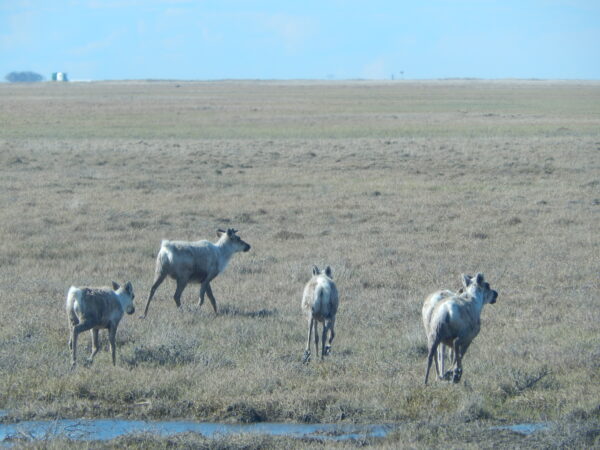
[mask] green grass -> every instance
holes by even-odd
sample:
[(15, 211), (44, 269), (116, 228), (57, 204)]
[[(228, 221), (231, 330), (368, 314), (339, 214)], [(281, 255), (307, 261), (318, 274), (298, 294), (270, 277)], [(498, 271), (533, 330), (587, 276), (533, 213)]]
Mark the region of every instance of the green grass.
[(4, 105), (0, 106), (0, 119), (4, 125), (0, 131), (0, 138), (37, 138), (60, 139), (64, 137), (82, 139), (96, 138), (153, 139), (253, 139), (392, 138), (398, 136), (426, 138), (430, 137), (551, 136), (590, 136), (597, 133), (600, 98), (597, 83), (504, 83), (482, 82), (370, 83), (258, 83), (228, 82), (220, 83), (130, 82), (126, 83), (108, 83), (24, 86), (0, 85)]
[[(598, 446), (600, 352), (597, 343), (600, 313), (598, 304), (600, 181), (600, 85), (593, 83), (448, 83), (178, 83), (125, 83), (0, 85), (0, 193), (2, 247), (0, 268), (0, 408), (11, 413), (1, 420), (68, 417), (186, 418), (196, 420), (397, 423), (402, 426), (379, 445), (420, 447), (565, 446)], [(174, 283), (166, 281), (157, 292), (146, 320), (126, 316), (117, 333), (117, 368), (112, 368), (108, 351), (99, 353), (93, 366), (70, 370), (64, 302), (69, 285), (102, 285), (132, 280), (140, 313), (152, 282), (155, 256), (161, 239), (214, 239), (218, 227), (236, 227), (253, 250), (235, 256), (227, 270), (211, 284), (222, 314), (215, 316), (209, 304), (197, 309), (198, 286), (190, 285), (184, 293), (181, 311), (173, 303)], [(435, 381), (423, 387), (426, 352), (420, 309), (426, 295), (440, 288), (459, 288), (459, 274), (482, 271), (499, 294), (498, 303), (483, 310), (481, 331), (465, 357), (463, 381), (457, 386)], [(333, 353), (324, 363), (301, 364), (306, 326), (300, 308), (301, 293), (313, 265), (331, 265), (341, 295)], [(489, 432), (491, 425), (549, 421), (556, 426), (526, 438), (503, 431)], [(207, 443), (191, 436), (185, 438), (128, 440), (127, 445), (166, 447), (175, 442), (201, 446)], [(274, 438), (235, 438), (222, 445), (257, 447), (288, 445)], [(91, 345), (87, 334), (79, 339), (81, 361)]]

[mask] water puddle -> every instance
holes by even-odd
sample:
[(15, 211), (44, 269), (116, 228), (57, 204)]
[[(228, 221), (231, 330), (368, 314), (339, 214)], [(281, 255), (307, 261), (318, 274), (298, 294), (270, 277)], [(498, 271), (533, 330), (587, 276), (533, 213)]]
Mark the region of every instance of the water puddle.
[(513, 432), (528, 436), (538, 431), (544, 431), (549, 429), (549, 424), (545, 423), (522, 423), (524, 424), (519, 424), (503, 426), (496, 426), (491, 429), (514, 431)]
[(158, 422), (129, 420), (101, 419), (87, 419), (73, 420), (65, 419), (53, 421), (25, 421), (12, 424), (0, 424), (0, 443), (8, 443), (16, 439), (45, 440), (59, 437), (68, 439), (89, 441), (98, 440), (109, 440), (129, 434), (149, 433), (165, 437), (187, 432), (198, 433), (208, 438), (226, 435), (244, 433), (258, 434), (299, 438), (312, 438), (341, 441), (371, 437), (385, 437), (393, 426), (379, 425), (326, 424), (295, 424), (273, 423), (235, 424), (209, 423), (202, 423), (187, 421), (162, 421)]
[[(0, 444), (9, 445), (13, 441), (21, 439), (32, 440), (48, 440), (58, 438), (85, 441), (106, 441), (130, 434), (152, 434), (163, 437), (167, 437), (186, 432), (197, 433), (209, 438), (238, 434), (250, 434), (307, 438), (336, 441), (370, 438), (383, 438), (398, 425), (387, 425), (329, 424), (295, 424), (262, 422), (250, 424), (231, 424), (187, 421), (153, 421), (106, 419), (63, 419), (52, 421), (48, 420), (28, 421), (13, 423), (0, 423)], [(527, 436), (539, 431), (546, 431), (552, 426), (548, 423), (523, 423), (521, 424), (493, 426), (493, 430), (507, 430)], [(0, 417), (8, 417), (8, 411), (0, 409)]]

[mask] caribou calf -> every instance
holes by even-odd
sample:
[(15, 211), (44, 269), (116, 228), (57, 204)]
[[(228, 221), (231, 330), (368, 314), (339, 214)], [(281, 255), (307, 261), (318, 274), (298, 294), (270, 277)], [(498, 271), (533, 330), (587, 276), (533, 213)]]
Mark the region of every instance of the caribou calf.
[(71, 353), (71, 365), (76, 366), (76, 355), (78, 335), (83, 331), (91, 330), (92, 338), (92, 352), (88, 360), (90, 364), (99, 350), (99, 329), (108, 329), (110, 346), (113, 366), (116, 365), (116, 331), (119, 323), (123, 316), (124, 312), (131, 315), (136, 310), (133, 303), (134, 297), (132, 284), (128, 281), (124, 287), (112, 281), (113, 289), (107, 288), (71, 287), (68, 292), (66, 303), (66, 310), (70, 329), (69, 346)]
[(199, 297), (198, 306), (203, 305), (205, 293), (207, 294), (215, 313), (217, 313), (216, 301), (209, 283), (219, 274), (224, 271), (233, 254), (241, 251), (246, 252), (250, 250), (251, 246), (239, 237), (236, 229), (217, 230), (218, 241), (214, 244), (206, 240), (192, 242), (163, 240), (156, 261), (154, 281), (150, 291), (142, 319), (147, 315), (150, 303), (157, 289), (167, 276), (176, 280), (176, 290), (174, 294), (174, 300), (178, 308), (181, 304), (181, 295), (186, 286), (190, 282), (200, 283), (201, 287)]
[[(328, 266), (321, 272), (317, 266), (313, 266), (313, 275), (304, 288), (302, 302), (302, 309), (306, 314), (308, 321), (308, 335), (303, 360), (306, 364), (310, 359), (310, 350), (311, 336), (314, 326), (314, 333), (316, 352), (317, 358), (319, 354), (319, 339), (317, 327), (318, 322), (323, 322), (321, 359), (330, 352), (331, 346), (335, 335), (334, 330), (335, 320), (339, 302), (337, 289), (335, 284), (332, 279), (332, 272), (330, 267)], [(330, 331), (329, 343), (326, 346), (327, 335)]]
[[(463, 275), (464, 292), (453, 294), (448, 291), (441, 291), (428, 297), (423, 312), (425, 322), (425, 308), (428, 302), (433, 304), (429, 317), (429, 322), (425, 326), (428, 342), (428, 358), (424, 384), (427, 384), (430, 369), (440, 343), (452, 349), (454, 356), (454, 363), (453, 382), (458, 383), (462, 375), (462, 359), (472, 341), (478, 334), (480, 330), (480, 316), (485, 303), (494, 304), (499, 294), (490, 288), (490, 284), (485, 281), (483, 273), (479, 273), (474, 277)], [(432, 302), (432, 297), (438, 300)], [(438, 362), (436, 357), (436, 368)]]

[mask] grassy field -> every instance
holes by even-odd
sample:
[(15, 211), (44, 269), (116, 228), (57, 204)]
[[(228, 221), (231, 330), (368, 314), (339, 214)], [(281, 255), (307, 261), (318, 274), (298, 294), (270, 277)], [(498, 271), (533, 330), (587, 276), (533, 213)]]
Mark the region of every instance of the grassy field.
[[(3, 247), (0, 256), (0, 408), (10, 412), (0, 420), (111, 417), (243, 422), (265, 421), (395, 423), (401, 426), (384, 440), (344, 444), (421, 447), (600, 447), (600, 83), (446, 81), (379, 83), (357, 82), (164, 82), (0, 84), (0, 223)], [(500, 297), (483, 310), (481, 331), (465, 357), (463, 381), (457, 385), (434, 381), (424, 387), (426, 343), (420, 316), (424, 296), (440, 288), (458, 289), (461, 273), (483, 272)], [(253, 250), (237, 255), (212, 285), (221, 313), (216, 317), (208, 303), (197, 308), (198, 285), (187, 286), (179, 311), (173, 302), (174, 282), (161, 285), (145, 321), (139, 319), (153, 279), (154, 261), (161, 239), (215, 240), (218, 227), (235, 227)], [(108, 351), (99, 352), (93, 366), (70, 370), (64, 301), (70, 285), (109, 285), (111, 280), (134, 283), (137, 315), (124, 318), (118, 330), (117, 367), (112, 367)], [(314, 265), (331, 265), (341, 298), (332, 355), (323, 362), (301, 363), (306, 325), (300, 309), (301, 293)], [(222, 447), (320, 446), (316, 443), (245, 437), (221, 441)], [(173, 439), (120, 439), (114, 446), (216, 445), (196, 436)], [(490, 431), (493, 425), (550, 421), (551, 430), (526, 437), (507, 431)], [(92, 345), (88, 333), (80, 337), (78, 355), (82, 363)]]

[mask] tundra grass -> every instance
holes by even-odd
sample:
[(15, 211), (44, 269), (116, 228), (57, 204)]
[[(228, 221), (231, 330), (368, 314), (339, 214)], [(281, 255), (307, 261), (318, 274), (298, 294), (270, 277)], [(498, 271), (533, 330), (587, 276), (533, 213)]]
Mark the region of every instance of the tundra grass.
[[(519, 446), (598, 446), (600, 399), (599, 303), (600, 243), (600, 85), (593, 83), (221, 83), (125, 83), (1, 85), (0, 174), (0, 225), (4, 243), (0, 258), (0, 409), (10, 412), (0, 420), (111, 417), (243, 422), (268, 421), (388, 423), (403, 425), (378, 445), (439, 446), (494, 446), (506, 441)], [(152, 283), (155, 257), (162, 239), (216, 239), (216, 228), (234, 227), (253, 250), (235, 255), (226, 271), (211, 283), (221, 313), (215, 316), (209, 304), (197, 307), (198, 285), (188, 285), (177, 310), (172, 297), (176, 286), (169, 280), (159, 287), (145, 320), (126, 315), (117, 332), (117, 367), (111, 367), (105, 332), (101, 332), (103, 347), (91, 368), (83, 364), (91, 345), (88, 332), (79, 338), (79, 367), (70, 371), (65, 298), (70, 285), (105, 285), (132, 280), (140, 314)], [(426, 345), (420, 313), (426, 295), (440, 288), (458, 289), (461, 273), (483, 272), (500, 298), (483, 310), (481, 331), (465, 357), (463, 381), (457, 385), (434, 381), (423, 387)], [(341, 296), (332, 355), (324, 360), (301, 364), (307, 326), (300, 309), (301, 293), (314, 265), (330, 265)], [(490, 425), (553, 422), (552, 430), (524, 438), (506, 431), (488, 432)], [(281, 446), (278, 440), (243, 438), (241, 446)], [(147, 438), (158, 447), (169, 445), (167, 440)]]

